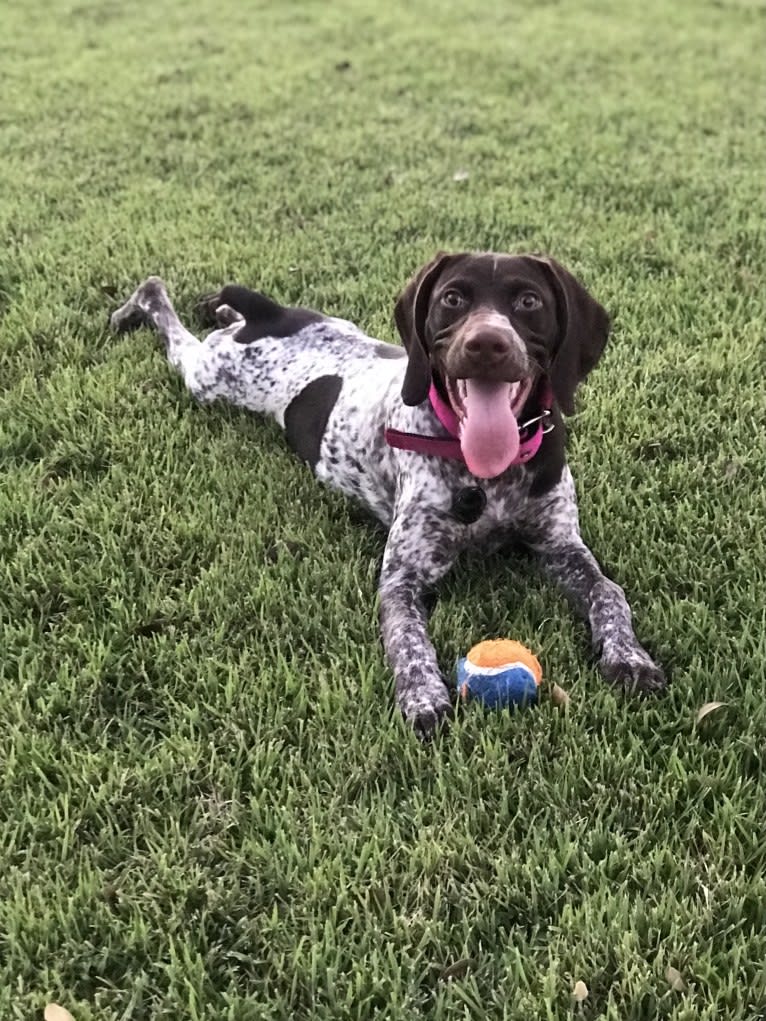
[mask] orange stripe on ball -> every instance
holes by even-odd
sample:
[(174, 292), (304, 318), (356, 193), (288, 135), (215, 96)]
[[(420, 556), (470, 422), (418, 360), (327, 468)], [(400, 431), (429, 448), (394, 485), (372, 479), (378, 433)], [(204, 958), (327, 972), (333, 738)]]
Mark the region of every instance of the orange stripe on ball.
[(542, 668), (537, 658), (527, 647), (516, 641), (508, 639), (497, 639), (482, 641), (470, 649), (467, 655), (468, 660), (476, 666), (491, 667), (501, 667), (511, 663), (520, 662), (529, 668), (533, 674), (538, 685), (542, 679)]

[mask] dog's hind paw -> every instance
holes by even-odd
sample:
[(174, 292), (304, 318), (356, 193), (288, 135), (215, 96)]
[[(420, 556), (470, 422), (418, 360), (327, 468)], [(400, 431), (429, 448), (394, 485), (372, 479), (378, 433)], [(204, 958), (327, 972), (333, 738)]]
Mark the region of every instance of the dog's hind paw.
[(147, 324), (147, 319), (143, 311), (131, 301), (129, 301), (111, 314), (109, 321), (110, 329), (117, 335), (131, 332)]
[(217, 315), (217, 311), (221, 304), (221, 295), (219, 291), (200, 296), (194, 307), (194, 314), (203, 327), (209, 328), (219, 324)]

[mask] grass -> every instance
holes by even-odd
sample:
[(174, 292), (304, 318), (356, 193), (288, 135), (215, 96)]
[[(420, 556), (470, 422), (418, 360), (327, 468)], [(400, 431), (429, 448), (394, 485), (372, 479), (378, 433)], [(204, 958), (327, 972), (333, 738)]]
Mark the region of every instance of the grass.
[[(6, 11), (0, 50), (0, 232), (0, 558), (3, 655), (0, 706), (0, 1019), (29, 1021), (56, 999), (79, 1021), (337, 1019), (425, 1019), (755, 1021), (766, 1003), (763, 388), (762, 71), (763, 5), (745, 0), (545, 3), (259, 2), (163, 0), (134, 4), (29, 0)], [(630, 593), (640, 634), (673, 674), (672, 692), (657, 704), (617, 699), (598, 682), (583, 627), (524, 563), (466, 561), (446, 586), (432, 628), (445, 667), (478, 637), (509, 633), (539, 650), (547, 675), (570, 691), (570, 710), (459, 717), (447, 741), (420, 748), (395, 715), (371, 601), (384, 538), (289, 457), (274, 427), (226, 409), (193, 407), (147, 331), (118, 341), (106, 332), (107, 315), (148, 273), (161, 273), (187, 320), (196, 295), (233, 278), (353, 319), (388, 339), (393, 298), (412, 270), (439, 248), (545, 249), (578, 272), (616, 318), (610, 350), (582, 394), (570, 441), (586, 538)], [(696, 709), (713, 698), (728, 705), (697, 727)], [(570, 992), (581, 979), (590, 995), (576, 1008)]]

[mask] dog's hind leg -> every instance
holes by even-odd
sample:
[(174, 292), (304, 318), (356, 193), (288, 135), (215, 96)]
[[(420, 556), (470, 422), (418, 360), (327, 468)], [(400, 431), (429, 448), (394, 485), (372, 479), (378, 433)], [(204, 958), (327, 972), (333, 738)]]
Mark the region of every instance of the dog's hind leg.
[(157, 277), (150, 277), (142, 283), (125, 303), (111, 315), (110, 322), (112, 329), (117, 333), (124, 333), (145, 325), (154, 327), (164, 342), (169, 362), (183, 375), (187, 388), (196, 393), (196, 373), (204, 348), (203, 343), (183, 326), (169, 298), (163, 281)]
[(246, 321), (240, 340), (247, 343), (266, 338), (285, 338), (294, 336), (307, 327), (325, 321), (326, 317), (321, 313), (303, 307), (286, 307), (263, 294), (240, 285), (229, 284), (216, 293), (203, 296), (196, 306), (196, 313), (204, 324), (209, 325), (216, 323), (220, 326), (232, 321), (231, 317), (238, 316)]
[(112, 328), (119, 333), (145, 325), (153, 326), (164, 340), (169, 361), (180, 372), (189, 391), (200, 403), (221, 399), (251, 411), (272, 416), (286, 432), (288, 444), (313, 467), (319, 456), (319, 447), (331, 412), (342, 388), (345, 370), (358, 358), (353, 341), (359, 340), (359, 331), (352, 326), (305, 309), (284, 308), (259, 293), (232, 285), (204, 301), (203, 313), (214, 316), (220, 327), (200, 341), (180, 322), (160, 278), (150, 276), (111, 317)]
[[(284, 427), (286, 411), (293, 401), (314, 379), (317, 374), (310, 354), (304, 359), (306, 365), (288, 373), (288, 366), (294, 368), (295, 357), (290, 362), (279, 356), (283, 345), (269, 336), (258, 342), (246, 340), (248, 325), (239, 309), (224, 299), (218, 296), (212, 314), (221, 326), (201, 341), (182, 324), (169, 299), (164, 283), (158, 277), (149, 277), (111, 317), (111, 328), (120, 333), (146, 325), (154, 328), (164, 342), (168, 359), (183, 377), (186, 387), (199, 402), (221, 399), (255, 412), (271, 415)], [(312, 409), (316, 408), (317, 396), (312, 390), (305, 400), (293, 405), (299, 420), (302, 407), (308, 400)]]
[(125, 303), (110, 316), (110, 325), (115, 333), (125, 333), (143, 326), (152, 326), (158, 333), (165, 344), (169, 360), (179, 371), (183, 372), (190, 355), (193, 360), (201, 347), (199, 339), (183, 326), (169, 298), (163, 281), (158, 277), (150, 277), (142, 283)]

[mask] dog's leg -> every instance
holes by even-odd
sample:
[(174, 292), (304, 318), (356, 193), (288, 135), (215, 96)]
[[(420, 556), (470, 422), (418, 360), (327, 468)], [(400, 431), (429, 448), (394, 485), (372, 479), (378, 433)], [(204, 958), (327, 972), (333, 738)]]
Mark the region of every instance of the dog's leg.
[(171, 363), (183, 376), (188, 387), (194, 391), (194, 372), (204, 346), (180, 321), (170, 301), (163, 281), (157, 277), (150, 277), (140, 285), (127, 302), (113, 313), (110, 319), (111, 328), (117, 333), (122, 333), (147, 325), (153, 326), (165, 343), (168, 358)]
[(633, 630), (631, 611), (622, 587), (605, 577), (597, 561), (580, 536), (577, 507), (571, 476), (567, 470), (561, 483), (541, 500), (529, 545), (537, 555), (543, 572), (558, 584), (581, 615), (589, 621), (594, 649), (599, 658), (599, 670), (607, 681), (628, 691), (651, 693), (661, 691), (666, 685), (665, 675), (639, 642)]
[(215, 310), (215, 321), (217, 326), (223, 328), (238, 322), (242, 322), (244, 318), (238, 311), (227, 304), (221, 304)]
[(456, 545), (445, 532), (442, 520), (421, 507), (414, 506), (406, 510), (398, 509), (387, 539), (379, 585), (381, 631), (385, 651), (395, 677), (396, 701), (404, 716), (422, 739), (429, 739), (452, 711), (449, 693), (439, 668), (435, 651), (428, 637), (427, 628), (429, 591), (452, 565), (457, 554)]
[(566, 547), (544, 551), (538, 550), (544, 572), (556, 582), (590, 624), (594, 649), (599, 656), (599, 670), (606, 680), (631, 692), (658, 692), (667, 685), (663, 672), (639, 643), (633, 629), (631, 611), (622, 588), (604, 576), (594, 556), (584, 543), (580, 542)]

